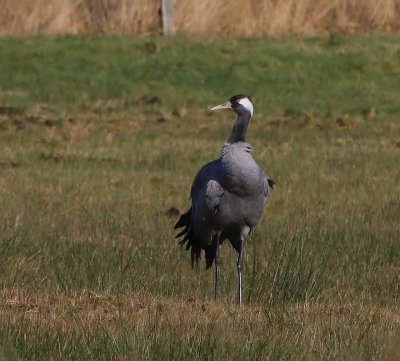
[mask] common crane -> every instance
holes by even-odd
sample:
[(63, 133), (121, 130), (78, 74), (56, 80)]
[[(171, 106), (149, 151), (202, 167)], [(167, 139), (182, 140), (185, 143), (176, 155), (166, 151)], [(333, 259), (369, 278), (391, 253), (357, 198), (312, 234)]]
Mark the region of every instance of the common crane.
[(204, 250), (207, 270), (215, 261), (215, 281), (214, 298), (218, 299), (220, 283), (220, 261), (219, 246), (227, 238), (238, 253), (237, 267), (238, 275), (238, 303), (242, 305), (242, 276), (244, 244), (247, 237), (258, 223), (271, 190), (274, 186), (275, 182), (261, 170), (253, 158), (252, 153), (252, 146), (246, 142), (246, 134), (249, 123), (253, 115), (253, 105), (249, 97), (243, 94), (239, 94), (232, 97), (225, 103), (215, 106), (211, 110), (229, 109), (237, 112), (238, 116), (228, 140), (223, 147), (221, 157), (203, 166), (196, 176), (191, 188), (191, 208), (183, 214), (175, 225), (175, 229), (185, 227), (176, 237), (183, 237), (179, 243), (186, 246), (187, 250), (191, 250), (192, 265), (200, 259), (201, 251)]

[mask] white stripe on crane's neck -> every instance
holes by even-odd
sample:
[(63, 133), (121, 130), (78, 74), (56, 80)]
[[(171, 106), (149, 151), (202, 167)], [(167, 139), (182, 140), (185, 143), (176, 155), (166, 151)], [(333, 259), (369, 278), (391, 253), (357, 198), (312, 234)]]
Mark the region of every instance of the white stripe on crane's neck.
[(250, 112), (252, 118), (253, 114), (253, 109), (254, 111), (253, 105), (249, 99), (247, 98), (243, 98), (238, 101), (239, 105), (240, 104)]

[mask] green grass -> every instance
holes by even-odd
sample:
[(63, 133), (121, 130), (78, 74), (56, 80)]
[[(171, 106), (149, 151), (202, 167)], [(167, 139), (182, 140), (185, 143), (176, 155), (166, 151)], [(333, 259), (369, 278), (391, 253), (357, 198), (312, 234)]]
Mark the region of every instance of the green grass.
[[(395, 360), (399, 359), (400, 235), (400, 123), (400, 46), (397, 35), (353, 36), (338, 36), (310, 38), (288, 37), (245, 39), (69, 37), (0, 38), (0, 360), (177, 360)], [(251, 93), (257, 110), (248, 134), (256, 160), (277, 183), (259, 226), (245, 247), (245, 307), (235, 306), (236, 274), (236, 253), (224, 244), (222, 248), (222, 300), (212, 301), (213, 272), (190, 268), (189, 254), (178, 247), (172, 229), (177, 217), (169, 214), (170, 207), (186, 210), (191, 182), (200, 165), (218, 156), (233, 124), (233, 113), (209, 114), (206, 110), (239, 91)]]
[(245, 91), (253, 96), (258, 111), (267, 114), (283, 112), (301, 113), (312, 111), (322, 115), (328, 114), (357, 113), (370, 106), (389, 114), (397, 114), (400, 110), (398, 100), (400, 85), (400, 47), (397, 35), (382, 35), (351, 37), (333, 35), (329, 37), (292, 38), (271, 38), (207, 40), (199, 38), (165, 38), (78, 37), (2, 38), (0, 42), (1, 71), (0, 82), (3, 90), (10, 92), (10, 101), (26, 105), (42, 103), (72, 108), (93, 108), (95, 102), (118, 102), (118, 108), (148, 110), (143, 98), (157, 96), (167, 108), (186, 106), (199, 109), (205, 108), (222, 95)]

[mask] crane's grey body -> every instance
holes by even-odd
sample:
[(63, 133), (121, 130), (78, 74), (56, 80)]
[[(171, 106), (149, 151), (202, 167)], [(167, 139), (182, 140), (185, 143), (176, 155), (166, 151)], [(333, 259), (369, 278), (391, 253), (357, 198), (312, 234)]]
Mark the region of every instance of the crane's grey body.
[[(216, 267), (215, 286), (215, 297), (218, 297), (219, 285), (219, 246), (225, 239), (229, 239), (230, 243), (239, 253), (238, 263), (239, 283), (238, 295), (240, 304), (242, 300), (242, 279), (241, 272), (244, 241), (259, 221), (266, 201), (274, 183), (259, 167), (252, 156), (252, 146), (245, 141), (247, 126), (253, 113), (239, 105), (236, 110), (239, 115), (228, 142), (223, 146), (221, 157), (209, 163), (202, 167), (195, 178), (191, 188), (192, 207), (179, 220), (174, 228), (186, 227), (177, 237), (184, 235), (181, 245), (187, 242), (187, 249), (191, 248), (192, 262), (200, 258), (201, 250), (205, 251), (207, 269), (215, 262)], [(239, 95), (239, 100), (246, 96)]]
[(223, 232), (236, 248), (243, 230), (248, 228), (252, 229), (258, 222), (262, 214), (263, 209), (269, 190), (266, 177), (253, 158), (251, 152), (251, 147), (248, 143), (240, 142), (232, 144), (228, 143), (224, 145), (221, 158), (207, 164), (200, 170), (193, 183), (191, 192), (192, 204), (192, 220), (195, 234), (199, 239), (203, 247), (210, 247), (215, 232)]

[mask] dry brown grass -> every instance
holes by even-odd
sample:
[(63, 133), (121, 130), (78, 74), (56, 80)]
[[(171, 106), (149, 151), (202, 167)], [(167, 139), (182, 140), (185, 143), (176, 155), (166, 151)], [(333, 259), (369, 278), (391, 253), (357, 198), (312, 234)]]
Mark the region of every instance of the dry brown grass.
[[(78, 334), (83, 340), (93, 334), (99, 337), (103, 334), (111, 335), (116, 340), (124, 335), (133, 335), (143, 343), (182, 343), (186, 352), (191, 355), (196, 352), (190, 341), (211, 333), (222, 345), (240, 344), (250, 340), (273, 344), (286, 340), (291, 346), (298, 348), (298, 353), (308, 359), (310, 349), (317, 350), (322, 349), (329, 353), (345, 354), (356, 360), (361, 359), (362, 351), (384, 334), (386, 340), (380, 345), (384, 360), (396, 360), (399, 353), (396, 341), (400, 331), (399, 307), (380, 307), (359, 304), (329, 305), (310, 303), (292, 304), (284, 307), (276, 306), (237, 306), (231, 303), (207, 301), (203, 302), (191, 299), (185, 301), (172, 298), (139, 297), (136, 293), (117, 296), (107, 296), (88, 291), (78, 294), (64, 294), (57, 292), (32, 293), (16, 289), (0, 292), (0, 320), (18, 330), (16, 334), (27, 333), (30, 340), (32, 332), (39, 333), (46, 336), (65, 337)], [(338, 349), (334, 351), (330, 348), (336, 343)], [(141, 359), (139, 353), (135, 359)], [(68, 346), (67, 340), (64, 347)]]
[[(180, 0), (177, 5), (177, 25), (178, 31), (184, 33), (218, 34), (234, 35), (232, 34), (250, 35), (296, 33), (306, 34), (336, 30), (349, 31), (369, 31), (377, 29), (386, 30), (395, 30), (399, 28), (400, 22), (400, 0), (282, 0), (218, 1), (207, 0), (200, 2), (193, 2), (189, 0)], [(195, 17), (188, 14), (200, 14)]]
[[(251, 333), (259, 337), (265, 336), (266, 326), (271, 331), (284, 334), (293, 333), (298, 334), (298, 327), (306, 328), (310, 336), (320, 334), (322, 329), (329, 324), (344, 324), (354, 322), (357, 326), (348, 332), (355, 332), (357, 328), (364, 324), (372, 324), (383, 332), (398, 333), (400, 329), (399, 309), (395, 307), (383, 307), (367, 306), (359, 304), (350, 304), (339, 306), (308, 303), (292, 305), (283, 309), (278, 306), (270, 307), (238, 306), (232, 303), (207, 301), (203, 302), (191, 299), (185, 301), (167, 298), (143, 298), (133, 294), (122, 296), (106, 296), (87, 291), (78, 295), (66, 295), (58, 292), (30, 293), (20, 290), (13, 290), (0, 292), (0, 317), (18, 323), (22, 319), (29, 320), (43, 327), (57, 327), (67, 331), (79, 328), (82, 321), (90, 328), (96, 329), (99, 322), (110, 328), (116, 328), (121, 318), (131, 325), (142, 325), (145, 331), (149, 326), (149, 320), (156, 319), (160, 331), (171, 326), (185, 328), (185, 335), (189, 333), (195, 335), (199, 328), (212, 325), (222, 330), (251, 329)], [(242, 338), (243, 334), (232, 333), (232, 337)], [(79, 324), (72, 320), (80, 320)]]
[(135, 34), (155, 33), (159, 31), (159, 18), (158, 14), (159, 4), (157, 0), (136, 1), (124, 0), (37, 0), (33, 1), (27, 0), (0, 0), (1, 11), (0, 16), (0, 34), (32, 34), (43, 33), (58, 34), (63, 33), (76, 34), (80, 33)]
[[(253, 35), (294, 33), (307, 34), (331, 31), (366, 32), (377, 30), (398, 30), (400, 26), (400, 0), (253, 0), (245, 1), (237, 0), (223, 1), (206, 0), (202, 1), (176, 0), (176, 26), (178, 33), (187, 34), (218, 35)], [(160, 0), (133, 1), (127, 0), (1, 0), (0, 27), (0, 34), (73, 33), (140, 34), (157, 33), (161, 31), (159, 14)]]

